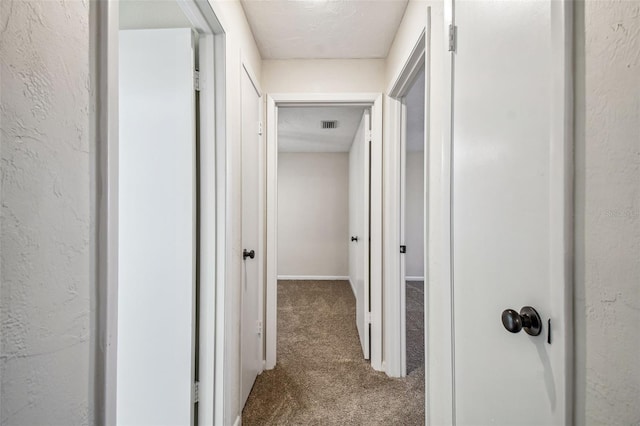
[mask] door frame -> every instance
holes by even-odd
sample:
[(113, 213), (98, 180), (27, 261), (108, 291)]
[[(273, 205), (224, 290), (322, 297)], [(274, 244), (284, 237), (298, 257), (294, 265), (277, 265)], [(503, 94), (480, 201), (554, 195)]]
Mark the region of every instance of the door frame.
[[(200, 244), (198, 257), (200, 266), (200, 302), (198, 306), (200, 319), (199, 348), (199, 425), (213, 424), (216, 411), (222, 411), (222, 405), (217, 402), (222, 383), (216, 351), (220, 351), (219, 321), (220, 299), (217, 295), (224, 284), (225, 268), (225, 240), (226, 213), (225, 209), (226, 179), (225, 157), (226, 149), (225, 60), (225, 32), (208, 0), (176, 0), (199, 34), (200, 108), (199, 182)], [(91, 175), (97, 192), (93, 201), (95, 218), (95, 284), (93, 295), (95, 314), (93, 322), (92, 345), (96, 385), (92, 388), (96, 422), (103, 424), (116, 424), (118, 296), (118, 262), (119, 108), (119, 5), (118, 1), (98, 0), (92, 14), (92, 22), (96, 23), (97, 31), (91, 43), (97, 54), (92, 62), (92, 72), (96, 86), (96, 111), (93, 118), (95, 125), (95, 165)]]
[(277, 330), (277, 159), (278, 155), (277, 134), (277, 114), (279, 106), (331, 106), (354, 105), (371, 107), (372, 138), (371, 155), (371, 229), (370, 262), (371, 320), (371, 366), (376, 370), (384, 372), (382, 342), (382, 209), (382, 93), (288, 93), (267, 95), (267, 145), (266, 149), (267, 173), (267, 181), (266, 272), (265, 336), (265, 369), (273, 369), (276, 364)]
[[(404, 377), (406, 373), (406, 290), (403, 281), (405, 274), (403, 270), (405, 261), (398, 248), (403, 243), (402, 218), (403, 194), (399, 189), (402, 184), (405, 164), (403, 150), (406, 145), (406, 105), (404, 100), (423, 66), (425, 71), (425, 89), (424, 174), (425, 178), (424, 185), (426, 193), (424, 211), (424, 253), (423, 266), (424, 270), (425, 346), (427, 341), (427, 307), (429, 276), (429, 246), (428, 242), (429, 230), (429, 157), (430, 136), (429, 131), (430, 112), (429, 108), (430, 92), (430, 19), (431, 7), (427, 11), (425, 28), (419, 35), (401, 71), (387, 92), (388, 97), (390, 119), (385, 150), (385, 212), (384, 233), (386, 242), (384, 255), (385, 261), (385, 299), (384, 303), (385, 313), (385, 361), (387, 374), (393, 377)], [(425, 347), (425, 364), (427, 352)]]
[[(563, 259), (550, 265), (550, 277), (552, 281), (565, 284), (551, 287), (552, 299), (565, 315), (554, 328), (554, 335), (564, 343), (565, 356), (560, 367), (565, 371), (563, 388), (565, 393), (557, 395), (559, 416), (562, 424), (573, 424), (573, 215), (573, 45), (573, 6), (571, 0), (549, 1), (551, 12), (551, 36), (553, 53), (555, 60), (552, 72), (554, 80), (553, 103), (551, 110), (553, 133), (550, 139), (556, 143), (550, 159), (551, 207), (549, 214), (552, 239), (549, 248), (551, 259)], [(429, 318), (438, 319), (428, 323), (427, 334), (428, 340), (426, 356), (428, 380), (426, 384), (426, 425), (456, 425), (455, 364), (455, 313), (452, 236), (453, 232), (452, 213), (453, 173), (453, 94), (454, 88), (453, 73), (455, 65), (455, 39), (452, 50), (448, 50), (450, 25), (457, 34), (455, 23), (455, 0), (444, 0), (444, 38), (446, 45), (444, 51), (444, 105), (446, 109), (440, 158), (431, 158), (430, 163), (440, 162), (439, 172), (441, 211), (436, 211), (430, 202), (429, 214), (438, 214), (441, 220), (438, 224), (445, 230), (429, 240), (429, 247), (442, 250), (437, 271), (432, 269), (430, 274), (438, 274), (438, 281), (430, 280), (428, 302)]]

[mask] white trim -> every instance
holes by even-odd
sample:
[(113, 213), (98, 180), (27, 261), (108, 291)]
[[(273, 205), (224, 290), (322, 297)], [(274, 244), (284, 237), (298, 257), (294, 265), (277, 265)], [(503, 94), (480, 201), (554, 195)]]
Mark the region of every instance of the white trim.
[[(441, 47), (444, 71), (443, 86), (443, 128), (440, 158), (431, 158), (430, 163), (439, 163), (439, 167), (434, 166), (430, 172), (431, 181), (440, 183), (439, 187), (431, 187), (429, 205), (430, 227), (437, 230), (429, 240), (429, 279), (429, 284), (425, 292), (425, 311), (426, 315), (425, 330), (425, 355), (426, 367), (425, 376), (429, 378), (425, 386), (426, 400), (426, 426), (455, 425), (454, 400), (453, 341), (453, 314), (452, 299), (453, 285), (451, 251), (451, 195), (452, 127), (453, 53), (448, 51), (448, 41), (449, 25), (453, 23), (453, 0), (444, 0), (444, 20), (441, 37), (442, 41)], [(431, 325), (435, 323), (440, 323), (438, 328)]]
[(345, 280), (343, 281), (349, 280), (349, 276), (336, 276), (304, 275), (278, 275), (277, 278), (279, 280)]
[(216, 181), (216, 244), (215, 265), (216, 269), (215, 310), (215, 335), (214, 422), (207, 424), (222, 424), (224, 415), (225, 377), (225, 321), (226, 309), (225, 305), (227, 276), (228, 272), (226, 255), (228, 243), (227, 232), (228, 213), (227, 192), (227, 176), (228, 172), (227, 159), (227, 130), (229, 117), (227, 104), (226, 89), (227, 81), (225, 76), (227, 63), (226, 54), (226, 43), (224, 33), (216, 35), (214, 42), (215, 56), (215, 70), (216, 112), (217, 117), (215, 159)]
[[(404, 281), (409, 279), (405, 274), (405, 257), (399, 253), (399, 246), (404, 243), (404, 229), (402, 207), (404, 203), (404, 178), (405, 160), (404, 155), (406, 139), (406, 106), (403, 99), (415, 81), (421, 69), (425, 68), (425, 187), (429, 189), (427, 176), (429, 169), (428, 157), (429, 137), (429, 86), (431, 71), (428, 64), (430, 41), (430, 18), (431, 8), (428, 6), (425, 18), (425, 28), (418, 37), (402, 68), (388, 90), (389, 96), (389, 123), (385, 146), (385, 195), (385, 221), (384, 225), (385, 241), (385, 297), (384, 301), (385, 321), (385, 344), (384, 351), (387, 374), (393, 377), (402, 377), (406, 375), (406, 297)], [(428, 254), (427, 238), (429, 225), (427, 213), (425, 217), (425, 246), (424, 271), (428, 271)]]
[(423, 276), (406, 276), (405, 279), (405, 281), (424, 281), (425, 279), (425, 277)]
[(266, 212), (267, 216), (266, 243), (267, 250), (266, 269), (266, 305), (264, 335), (266, 340), (265, 353), (265, 369), (274, 369), (276, 364), (276, 334), (269, 330), (277, 330), (277, 231), (277, 167), (278, 158), (276, 125), (278, 112), (274, 98), (267, 94), (267, 141), (266, 145), (267, 199)]
[(238, 415), (235, 420), (233, 424), (233, 426), (240, 426), (242, 424), (241, 415)]
[(96, 359), (95, 373), (96, 377), (95, 396), (95, 422), (101, 424), (116, 424), (117, 378), (118, 253), (118, 157), (119, 114), (118, 101), (119, 83), (118, 78), (119, 60), (119, 2), (103, 0), (97, 2), (96, 18), (98, 25), (97, 45), (98, 53), (95, 70), (98, 79), (96, 134), (98, 140), (96, 144), (97, 168), (95, 175), (96, 197), (96, 234), (97, 239), (96, 256), (96, 276), (97, 280), (96, 293)]
[[(354, 298), (357, 298), (355, 287), (353, 281), (349, 278), (348, 280), (353, 294)], [(383, 371), (384, 369), (384, 360), (383, 362)]]
[[(405, 63), (400, 71), (387, 91), (388, 95), (393, 98), (401, 98), (407, 93), (425, 62), (425, 54), (427, 43), (427, 27), (430, 32), (430, 28), (425, 22), (425, 27), (419, 36)], [(430, 8), (429, 6), (427, 20), (430, 20)]]
[(266, 369), (275, 368), (276, 358), (277, 330), (277, 242), (275, 237), (277, 233), (277, 111), (279, 106), (319, 105), (328, 106), (344, 104), (370, 106), (372, 110), (372, 141), (371, 152), (372, 156), (371, 205), (371, 274), (370, 278), (371, 294), (371, 366), (377, 370), (382, 371), (382, 207), (382, 95), (378, 93), (289, 93), (267, 95), (267, 251), (267, 276), (265, 336), (266, 340)]
[[(216, 124), (219, 117), (216, 117), (216, 91), (213, 72), (200, 72), (199, 112), (201, 117), (213, 117), (213, 120), (200, 119), (199, 164), (199, 180), (200, 200), (199, 223), (200, 227), (199, 268), (200, 285), (199, 298), (199, 360), (206, 360), (199, 365), (199, 392), (198, 417), (200, 425), (210, 424), (214, 421), (215, 369), (215, 321), (216, 309), (215, 305), (216, 283), (216, 263), (209, 261), (216, 258), (216, 146), (218, 138), (216, 131)], [(215, 36), (211, 34), (202, 34), (199, 41), (199, 70), (215, 70), (216, 53), (214, 44)]]
[(574, 145), (573, 132), (574, 119), (573, 88), (573, 1), (563, 1), (551, 1), (551, 23), (552, 53), (554, 57), (553, 104), (550, 112), (552, 131), (552, 152), (550, 158), (550, 191), (551, 203), (549, 211), (550, 235), (549, 247), (550, 269), (550, 281), (559, 285), (551, 285), (551, 300), (555, 302), (554, 311), (563, 313), (563, 317), (555, 319), (556, 325), (554, 331), (556, 342), (564, 344), (564, 358), (551, 368), (564, 372), (564, 383), (559, 384), (557, 423), (573, 424), (573, 366), (574, 360), (573, 337), (573, 235), (574, 230), (573, 211), (573, 149)]
[[(399, 228), (400, 244), (406, 245), (406, 206), (407, 198), (406, 194), (407, 132), (407, 109), (406, 98), (401, 99), (400, 117), (399, 166), (400, 171), (399, 188), (399, 199), (400, 199), (398, 220), (400, 225)], [(407, 372), (406, 363), (406, 348), (407, 344), (406, 333), (406, 272), (407, 256), (396, 251), (390, 261), (399, 260), (399, 271), (400, 311), (400, 332), (399, 334), (400, 344), (397, 349), (400, 351), (400, 377), (405, 377)], [(406, 81), (404, 90), (409, 90), (409, 82)], [(411, 72), (413, 75), (413, 70), (418, 68), (417, 63), (412, 68)], [(423, 173), (428, 170), (425, 164), (423, 168)], [(394, 355), (398, 352), (390, 352), (390, 356)], [(429, 131), (425, 127), (424, 132)], [(420, 56), (425, 57), (424, 53)], [(390, 360), (394, 360), (392, 356)], [(393, 363), (397, 366), (397, 362)], [(425, 115), (427, 111), (425, 108)]]

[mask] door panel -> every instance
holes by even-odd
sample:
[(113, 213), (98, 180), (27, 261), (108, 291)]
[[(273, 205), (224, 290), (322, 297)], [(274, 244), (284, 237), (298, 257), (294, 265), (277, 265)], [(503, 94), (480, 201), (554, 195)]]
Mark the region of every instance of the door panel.
[(120, 32), (119, 109), (119, 253), (117, 383), (117, 424), (122, 425), (185, 425), (192, 423), (192, 391), (194, 349), (195, 220), (195, 95), (193, 87), (194, 55), (190, 28), (164, 30), (136, 30)]
[(260, 319), (259, 293), (261, 288), (259, 281), (259, 270), (263, 254), (259, 242), (259, 222), (260, 218), (259, 199), (259, 190), (260, 186), (259, 175), (259, 147), (260, 139), (258, 131), (260, 100), (259, 95), (244, 68), (242, 74), (242, 207), (242, 247), (249, 251), (254, 250), (254, 258), (246, 257), (243, 263), (242, 278), (241, 361), (241, 387), (242, 405), (244, 406), (257, 376), (260, 372), (261, 356), (260, 335), (258, 331), (258, 323)]
[[(538, 425), (563, 424), (565, 373), (562, 360), (566, 352), (561, 338), (547, 344), (547, 320), (552, 319), (561, 330), (564, 312), (552, 299), (552, 287), (567, 284), (551, 280), (552, 255), (551, 212), (553, 208), (552, 186), (553, 130), (552, 116), (554, 97), (551, 2), (532, 0), (515, 1), (455, 1), (455, 14), (458, 36), (455, 58), (453, 116), (453, 268), (455, 312), (455, 405), (457, 424)], [(509, 333), (501, 323), (501, 314), (507, 307), (519, 311), (524, 306), (533, 306), (542, 318), (543, 330), (540, 336)]]
[(351, 240), (349, 254), (349, 274), (352, 285), (355, 291), (356, 301), (356, 323), (365, 360), (370, 358), (370, 336), (369, 323), (367, 318), (370, 311), (369, 286), (369, 227), (370, 193), (369, 187), (370, 177), (369, 171), (370, 167), (370, 111), (365, 111), (349, 153), (349, 223), (350, 235), (357, 238), (357, 241)]

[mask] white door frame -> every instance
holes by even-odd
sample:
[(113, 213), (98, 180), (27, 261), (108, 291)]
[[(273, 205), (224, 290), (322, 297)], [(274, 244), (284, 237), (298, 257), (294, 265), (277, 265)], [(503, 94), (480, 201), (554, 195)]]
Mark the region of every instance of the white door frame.
[[(385, 204), (384, 217), (385, 253), (384, 295), (385, 323), (385, 364), (387, 374), (393, 377), (402, 377), (406, 375), (406, 294), (404, 280), (404, 259), (399, 250), (402, 240), (401, 218), (402, 193), (397, 189), (401, 187), (404, 166), (402, 151), (406, 145), (406, 107), (404, 99), (423, 66), (425, 70), (425, 128), (424, 135), (425, 157), (424, 161), (425, 189), (429, 189), (428, 179), (429, 171), (429, 145), (430, 141), (429, 126), (429, 92), (430, 74), (428, 53), (430, 45), (430, 8), (427, 8), (425, 29), (421, 32), (413, 48), (402, 69), (388, 91), (390, 121), (385, 144)], [(429, 226), (428, 203), (425, 199), (424, 247), (425, 301), (425, 344), (427, 335), (426, 311), (429, 280), (428, 257), (429, 248), (428, 244)]]
[[(200, 150), (199, 154), (200, 174), (200, 274), (199, 425), (214, 424), (214, 412), (217, 410), (215, 390), (221, 389), (222, 374), (218, 373), (216, 350), (220, 352), (222, 336), (217, 331), (220, 304), (216, 294), (224, 284), (225, 236), (226, 213), (224, 208), (226, 187), (225, 164), (226, 143), (225, 68), (225, 40), (224, 30), (207, 0), (177, 0), (180, 6), (199, 35), (200, 101)], [(95, 331), (93, 339), (95, 375), (94, 400), (96, 422), (103, 424), (116, 424), (118, 292), (118, 165), (119, 127), (118, 112), (119, 5), (117, 1), (99, 0), (95, 12), (97, 32), (94, 41), (97, 54), (94, 68), (97, 100), (95, 146), (96, 164), (93, 174), (96, 189), (95, 210), (96, 261), (95, 265), (96, 281), (93, 297), (95, 301)]]
[(266, 340), (265, 369), (274, 369), (276, 362), (277, 325), (277, 158), (278, 154), (277, 143), (277, 112), (279, 106), (327, 106), (358, 105), (371, 107), (372, 138), (371, 157), (371, 242), (370, 251), (371, 325), (371, 365), (375, 370), (383, 371), (382, 330), (382, 154), (382, 93), (296, 93), (294, 94), (271, 94), (267, 96), (267, 217), (266, 240), (267, 244), (265, 336)]
[[(573, 6), (570, 0), (550, 1), (552, 22), (552, 46), (555, 58), (553, 73), (555, 86), (553, 92), (555, 98), (551, 112), (553, 131), (551, 138), (555, 143), (550, 161), (551, 207), (549, 213), (552, 239), (549, 248), (551, 258), (564, 260), (551, 265), (550, 274), (553, 281), (566, 284), (551, 288), (552, 298), (564, 315), (563, 324), (556, 324), (554, 331), (565, 343), (565, 357), (563, 361), (565, 394), (557, 395), (559, 416), (564, 419), (563, 424), (572, 424), (573, 386), (572, 310), (573, 300), (572, 268), (573, 242), (573, 127), (572, 38)], [(439, 262), (437, 269), (431, 269), (430, 274), (439, 278), (430, 280), (427, 300), (428, 319), (437, 319), (426, 323), (427, 350), (425, 354), (427, 383), (425, 388), (427, 401), (426, 410), (426, 425), (456, 425), (455, 376), (455, 335), (453, 290), (454, 286), (452, 248), (452, 195), (453, 103), (455, 51), (448, 51), (444, 48), (445, 82), (444, 86), (446, 112), (444, 121), (441, 158), (430, 158), (430, 164), (439, 163), (440, 190), (437, 195), (442, 201), (440, 211), (435, 211), (429, 203), (429, 215), (437, 215), (441, 220), (437, 225), (443, 227), (438, 240), (430, 238), (428, 247), (440, 247)], [(445, 0), (444, 5), (444, 41), (448, 45), (450, 24), (455, 27), (454, 0)]]

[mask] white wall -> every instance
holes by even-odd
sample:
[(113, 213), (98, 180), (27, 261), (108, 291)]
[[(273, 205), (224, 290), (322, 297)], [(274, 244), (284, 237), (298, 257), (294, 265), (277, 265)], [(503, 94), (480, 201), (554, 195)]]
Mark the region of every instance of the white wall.
[(348, 207), (349, 185), (349, 157), (347, 152), (333, 153), (287, 153), (281, 152), (278, 156), (278, 275), (301, 276), (348, 276), (349, 246)]
[(627, 425), (640, 423), (640, 334), (637, 327), (640, 322), (640, 1), (589, 1), (575, 3), (576, 62), (575, 67), (576, 118), (575, 151), (575, 368), (575, 424), (600, 425)]
[(406, 184), (405, 243), (407, 247), (407, 252), (405, 256), (405, 272), (407, 277), (424, 277), (424, 204), (425, 200), (424, 179), (425, 115), (425, 75), (424, 70), (417, 76), (405, 99), (406, 111)]
[(297, 59), (295, 60), (263, 60), (263, 68), (262, 83), (265, 91), (269, 93), (286, 93), (290, 92), (317, 93), (326, 92), (330, 93), (349, 92), (383, 92), (385, 88), (385, 59), (323, 59), (313, 60)]
[(91, 259), (93, 239), (91, 170), (93, 153), (91, 138), (90, 116), (94, 109), (91, 92), (89, 53), (90, 37), (89, 3), (63, 0), (58, 2), (44, 1), (0, 1), (0, 94), (2, 197), (2, 212), (0, 220), (1, 262), (1, 342), (0, 371), (1, 380), (0, 417), (2, 425), (64, 425), (93, 423), (92, 322), (92, 286), (94, 282)]
[(406, 192), (405, 233), (405, 243), (407, 250), (405, 257), (405, 272), (407, 277), (424, 277), (424, 176), (424, 151), (409, 151), (406, 156)]

